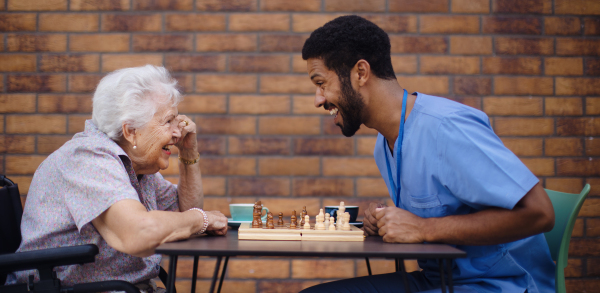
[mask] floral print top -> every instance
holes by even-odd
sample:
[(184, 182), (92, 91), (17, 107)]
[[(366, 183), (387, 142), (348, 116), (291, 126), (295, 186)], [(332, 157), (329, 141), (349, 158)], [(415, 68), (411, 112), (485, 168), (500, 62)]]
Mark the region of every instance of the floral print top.
[[(50, 248), (89, 244), (98, 245), (99, 252), (94, 263), (66, 266), (56, 268), (57, 275), (64, 285), (109, 280), (123, 280), (135, 283), (157, 277), (159, 272), (160, 254), (142, 258), (120, 252), (110, 247), (90, 222), (119, 200), (130, 199), (139, 201), (149, 210), (178, 211), (177, 186), (167, 181), (159, 173), (137, 177), (134, 172), (131, 161), (123, 149), (95, 126), (91, 120), (86, 120), (84, 132), (78, 133), (69, 141), (43, 161), (35, 173), (28, 193), (21, 226), (23, 239), (17, 252)], [(38, 281), (37, 271), (24, 271), (10, 274), (7, 283), (26, 283), (29, 275), (33, 273)]]

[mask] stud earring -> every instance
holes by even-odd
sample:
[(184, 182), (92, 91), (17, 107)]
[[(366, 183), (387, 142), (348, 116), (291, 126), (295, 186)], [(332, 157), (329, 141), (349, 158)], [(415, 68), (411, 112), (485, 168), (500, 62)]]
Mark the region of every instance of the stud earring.
[(135, 145), (134, 144), (133, 149), (136, 149), (138, 147)]

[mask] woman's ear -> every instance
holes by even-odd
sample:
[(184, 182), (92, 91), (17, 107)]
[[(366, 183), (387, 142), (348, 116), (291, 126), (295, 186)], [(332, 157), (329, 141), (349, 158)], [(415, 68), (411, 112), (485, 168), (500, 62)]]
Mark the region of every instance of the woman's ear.
[(131, 127), (127, 124), (123, 124), (122, 126), (123, 138), (127, 141), (133, 146), (136, 146), (136, 129)]

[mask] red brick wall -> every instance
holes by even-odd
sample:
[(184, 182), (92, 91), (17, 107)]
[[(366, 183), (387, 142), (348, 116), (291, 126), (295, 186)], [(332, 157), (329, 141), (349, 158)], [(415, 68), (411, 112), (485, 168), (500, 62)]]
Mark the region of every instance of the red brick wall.
[[(313, 90), (299, 52), (310, 32), (338, 15), (357, 13), (377, 23), (390, 34), (394, 66), (400, 83), (409, 90), (444, 96), (486, 111), (497, 133), (549, 189), (578, 192), (586, 182), (592, 184), (592, 194), (584, 205), (574, 231), (570, 249), (570, 264), (566, 272), (569, 292), (595, 292), (600, 284), (600, 206), (600, 1), (589, 0), (257, 0), (0, 0), (0, 171), (16, 180), (25, 195), (37, 165), (75, 133), (81, 131), (91, 112), (91, 94), (102, 75), (119, 68), (148, 64), (165, 65), (178, 78), (187, 96), (179, 110), (193, 118), (198, 126), (207, 209), (219, 209), (228, 214), (228, 203), (261, 200), (273, 211), (287, 213), (304, 205), (312, 215), (322, 206), (342, 201), (364, 207), (370, 201), (388, 199), (386, 188), (371, 157), (376, 131), (364, 128), (353, 138), (344, 138), (325, 111), (313, 108)], [(365, 275), (364, 261), (330, 259), (232, 258), (225, 284), (227, 292), (294, 292), (305, 286), (327, 280)], [(215, 260), (202, 259), (200, 291), (206, 291)], [(181, 262), (179, 286), (190, 286), (191, 261)], [(384, 260), (373, 263), (376, 272), (392, 271), (393, 264)], [(176, 158), (163, 173), (170, 180), (177, 181)]]

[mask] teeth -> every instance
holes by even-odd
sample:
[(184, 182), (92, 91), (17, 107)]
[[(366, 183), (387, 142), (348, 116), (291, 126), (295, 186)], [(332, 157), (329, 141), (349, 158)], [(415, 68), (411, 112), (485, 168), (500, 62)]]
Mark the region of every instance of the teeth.
[(334, 115), (338, 113), (338, 108), (333, 108), (335, 109), (330, 110), (330, 115)]
[(168, 150), (166, 151), (170, 150), (170, 145), (166, 145), (168, 146), (163, 147), (163, 149)]

